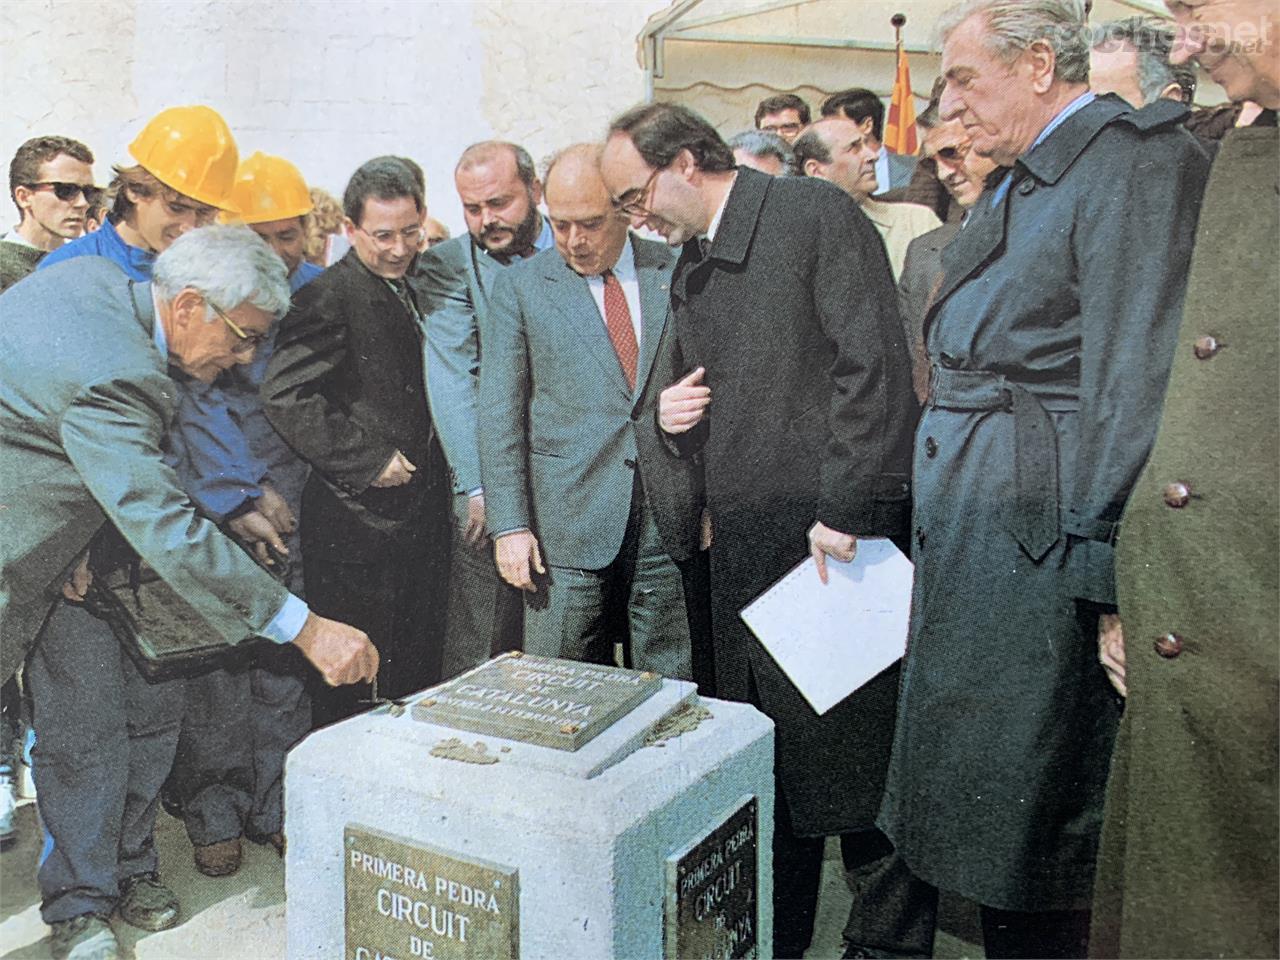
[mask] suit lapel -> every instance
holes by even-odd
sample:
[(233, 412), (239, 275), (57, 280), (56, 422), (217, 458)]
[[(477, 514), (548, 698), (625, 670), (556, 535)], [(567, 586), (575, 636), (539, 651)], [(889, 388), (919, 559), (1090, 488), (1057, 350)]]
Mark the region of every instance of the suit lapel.
[[(933, 314), (958, 287), (982, 268), (1004, 244), (1008, 204), (1008, 195), (1013, 189), (1012, 185), (996, 208), (975, 211), (976, 215), (942, 251), (943, 278), (925, 320), (926, 334), (932, 321)], [(990, 203), (990, 196), (984, 193), (978, 204)]]
[(557, 252), (547, 256), (547, 269), (542, 272), (549, 287), (548, 298), (584, 343), (588, 351), (603, 368), (607, 378), (629, 397), (631, 392), (627, 384), (603, 319), (585, 278), (574, 272)]
[(636, 396), (642, 395), (652, 370), (658, 347), (670, 314), (670, 268), (672, 255), (668, 249), (650, 244), (633, 236), (632, 241), (638, 280), (641, 309), (641, 350), (637, 369)]
[(484, 306), (486, 306), (493, 278), (500, 265), (489, 256), (473, 239), (469, 245), (469, 253), (471, 260), (472, 269), (476, 278), (477, 291), (484, 301)]

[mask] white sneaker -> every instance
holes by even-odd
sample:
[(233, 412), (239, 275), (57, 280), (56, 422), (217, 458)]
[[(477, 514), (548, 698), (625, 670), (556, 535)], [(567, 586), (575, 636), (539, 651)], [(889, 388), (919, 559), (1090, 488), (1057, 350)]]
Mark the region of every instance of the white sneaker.
[(14, 813), (17, 805), (16, 788), (12, 768), (7, 764), (0, 764), (0, 844), (6, 844), (12, 841), (16, 834), (14, 823)]

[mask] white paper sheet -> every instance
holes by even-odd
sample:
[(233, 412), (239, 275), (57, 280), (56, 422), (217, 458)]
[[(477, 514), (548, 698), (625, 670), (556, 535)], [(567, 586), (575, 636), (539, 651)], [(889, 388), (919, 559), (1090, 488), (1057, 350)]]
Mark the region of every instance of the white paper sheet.
[(828, 584), (821, 584), (813, 558), (807, 558), (740, 612), (741, 617), (818, 714), (822, 714), (898, 660), (905, 653), (913, 575), (913, 564), (888, 539), (859, 539), (854, 561), (845, 564), (827, 558)]

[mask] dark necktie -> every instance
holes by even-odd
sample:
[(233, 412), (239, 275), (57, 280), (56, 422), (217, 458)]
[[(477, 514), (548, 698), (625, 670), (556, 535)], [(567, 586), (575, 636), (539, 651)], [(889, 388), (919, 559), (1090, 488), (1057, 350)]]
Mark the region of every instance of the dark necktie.
[(606, 270), (602, 275), (604, 286), (604, 309), (606, 326), (625, 378), (630, 389), (634, 391), (637, 372), (638, 346), (630, 312), (623, 289), (612, 271)]
[(1268, 109), (1262, 111), (1253, 122), (1251, 126), (1260, 127), (1277, 127), (1277, 111)]

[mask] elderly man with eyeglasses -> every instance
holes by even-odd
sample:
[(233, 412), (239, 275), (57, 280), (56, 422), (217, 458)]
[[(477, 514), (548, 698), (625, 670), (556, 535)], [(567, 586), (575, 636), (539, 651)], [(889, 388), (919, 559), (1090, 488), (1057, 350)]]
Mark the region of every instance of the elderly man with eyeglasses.
[(331, 684), (366, 680), (376, 672), (378, 654), (361, 631), (316, 616), (193, 509), (173, 470), (164, 463), (162, 446), (175, 404), (175, 374), (206, 381), (253, 358), (254, 345), (289, 301), (283, 267), (261, 240), (243, 228), (211, 227), (179, 239), (155, 262), (155, 283), (133, 281), (105, 258), (79, 258), (38, 272), (0, 297), (0, 490), (8, 507), (0, 524), (0, 623), (6, 677), (31, 647), (26, 669), (36, 737), (33, 768), (47, 841), (38, 876), (54, 957), (116, 957), (117, 947), (108, 919), (117, 908), (123, 921), (150, 931), (172, 926), (180, 918), (177, 897), (159, 880), (153, 836), (158, 793), (174, 755), (183, 703), (182, 680), (154, 683), (144, 677), (107, 622), (94, 616), (84, 599), (101, 590), (81, 558), (108, 520), (146, 563), (230, 644), (255, 636), (294, 645)]
[[(383, 665), (374, 693), (397, 699), (436, 682), (440, 673), (448, 582), (451, 485), (425, 391), (422, 309), (406, 278), (419, 250), (424, 204), (422, 189), (402, 159), (386, 155), (366, 162), (352, 175), (344, 194), (345, 232), (352, 245), (346, 256), (297, 293), (294, 306), (281, 322), (261, 393), (268, 419), (288, 444), (313, 469), (302, 494), (301, 531), (307, 599), (315, 608), (367, 630), (381, 652)], [(316, 691), (312, 701), (313, 728), (342, 719), (362, 709), (356, 691)]]

